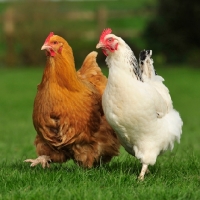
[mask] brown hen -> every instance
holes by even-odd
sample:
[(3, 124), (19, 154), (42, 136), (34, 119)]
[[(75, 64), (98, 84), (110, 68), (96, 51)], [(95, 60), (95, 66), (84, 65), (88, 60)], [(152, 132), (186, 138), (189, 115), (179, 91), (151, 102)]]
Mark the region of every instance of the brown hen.
[(33, 123), (37, 133), (35, 141), (36, 150), (39, 157), (36, 159), (28, 159), (24, 162), (30, 162), (32, 167), (40, 163), (45, 167), (49, 167), (49, 162), (57, 162), (62, 163), (72, 158), (78, 164), (87, 168), (100, 164), (100, 162), (109, 162), (111, 158), (119, 153), (120, 144), (113, 130), (107, 122), (104, 116), (101, 103), (103, 92), (107, 82), (107, 78), (102, 73), (96, 62), (97, 52), (92, 52), (86, 57), (80, 70), (76, 72), (72, 50), (68, 43), (60, 36), (55, 35), (51, 32), (45, 41), (41, 49), (46, 50), (47, 60), (41, 83), (38, 86), (38, 90), (35, 98), (33, 112)]

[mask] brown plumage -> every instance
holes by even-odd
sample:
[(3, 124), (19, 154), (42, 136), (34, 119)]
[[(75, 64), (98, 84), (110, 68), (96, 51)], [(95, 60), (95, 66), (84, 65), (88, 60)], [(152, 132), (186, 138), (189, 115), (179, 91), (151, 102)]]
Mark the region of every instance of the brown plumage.
[(73, 53), (71, 48), (65, 40), (61, 37), (50, 33), (41, 49), (46, 50), (47, 60), (41, 83), (38, 86), (38, 90), (35, 98), (33, 112), (33, 123), (37, 133), (36, 139), (35, 140), (36, 150), (39, 157), (36, 159), (28, 159), (24, 162), (31, 162), (31, 167), (41, 163), (43, 167), (49, 167), (49, 162), (57, 162), (61, 163), (71, 159), (83, 167), (89, 168), (102, 162), (106, 162), (110, 161), (112, 157), (118, 155), (120, 144), (114, 132), (107, 122), (104, 116), (101, 103), (102, 95), (106, 85), (107, 79), (102, 73), (96, 62), (97, 52), (91, 52), (85, 59), (82, 66), (78, 72), (76, 72), (74, 61)]

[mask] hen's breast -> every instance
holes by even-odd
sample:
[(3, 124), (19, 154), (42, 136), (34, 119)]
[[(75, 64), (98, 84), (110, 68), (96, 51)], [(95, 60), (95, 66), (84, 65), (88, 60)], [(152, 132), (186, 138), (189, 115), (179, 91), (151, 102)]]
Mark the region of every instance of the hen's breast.
[(62, 143), (68, 137), (72, 138), (76, 135), (87, 131), (89, 135), (90, 134), (98, 130), (100, 123), (100, 103), (96, 94), (85, 91), (80, 92), (70, 92), (63, 89), (57, 88), (57, 90), (48, 89), (42, 90), (38, 90), (38, 92), (35, 99), (33, 113), (33, 122), (38, 134), (40, 134), (48, 140), (53, 142)]
[(133, 154), (133, 146), (141, 139), (154, 130), (157, 125), (157, 118), (155, 110), (153, 101), (147, 86), (143, 83), (139, 81), (135, 80), (130, 76), (116, 71), (108, 78), (108, 82), (102, 98), (102, 103), (104, 112), (107, 120), (114, 130), (116, 131), (121, 143), (129, 153)]

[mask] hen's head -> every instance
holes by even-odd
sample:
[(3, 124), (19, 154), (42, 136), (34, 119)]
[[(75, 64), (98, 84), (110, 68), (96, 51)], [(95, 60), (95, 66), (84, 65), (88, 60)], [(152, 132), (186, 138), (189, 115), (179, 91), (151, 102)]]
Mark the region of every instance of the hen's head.
[(55, 34), (52, 32), (50, 32), (50, 33), (46, 39), (42, 47), (41, 46), (41, 50), (46, 50), (46, 55), (49, 56), (53, 57), (57, 54), (55, 53), (61, 54), (62, 50), (66, 47), (64, 46), (69, 47), (68, 43), (61, 37), (57, 35), (53, 35)]
[(106, 28), (108, 29), (104, 29), (100, 37), (99, 43), (96, 46), (96, 48), (102, 48), (103, 53), (107, 56), (111, 54), (112, 53), (113, 53), (118, 50), (119, 44), (122, 44), (124, 42), (121, 38), (116, 36), (117, 35), (112, 34), (111, 35), (112, 31), (110, 28)]

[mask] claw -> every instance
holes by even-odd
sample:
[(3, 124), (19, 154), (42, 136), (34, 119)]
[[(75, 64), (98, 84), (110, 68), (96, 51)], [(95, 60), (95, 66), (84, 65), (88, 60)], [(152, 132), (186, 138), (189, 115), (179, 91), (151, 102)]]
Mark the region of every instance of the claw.
[(40, 163), (41, 164), (43, 168), (48, 167), (49, 169), (50, 165), (49, 164), (51, 161), (50, 157), (45, 155), (41, 155), (43, 156), (39, 156), (38, 158), (34, 159), (28, 159), (24, 160), (24, 162), (28, 162), (32, 164), (29, 166), (33, 167), (39, 164)]

